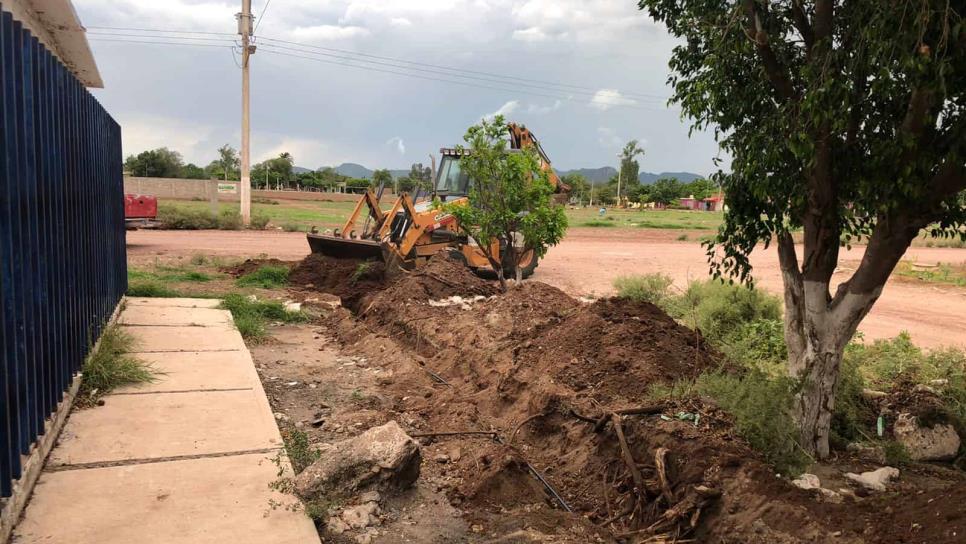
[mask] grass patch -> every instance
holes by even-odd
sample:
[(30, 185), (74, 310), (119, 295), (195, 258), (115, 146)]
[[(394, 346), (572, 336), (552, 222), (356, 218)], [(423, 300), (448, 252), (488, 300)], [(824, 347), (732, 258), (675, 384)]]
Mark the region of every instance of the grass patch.
[(156, 373), (152, 367), (129, 354), (135, 345), (134, 337), (117, 326), (110, 326), (103, 331), (96, 351), (85, 362), (82, 369), (83, 376), (77, 400), (83, 405), (94, 405), (100, 397), (109, 393), (121, 386), (154, 381)]
[(287, 284), (290, 270), (284, 266), (263, 266), (252, 272), (244, 275), (237, 279), (236, 284), (244, 287), (260, 287), (266, 289), (276, 288)]
[(153, 281), (142, 281), (130, 282), (126, 294), (127, 296), (132, 297), (163, 298), (179, 298), (183, 296), (182, 293), (158, 282)]
[(291, 312), (286, 310), (281, 302), (275, 301), (264, 301), (254, 300), (242, 294), (234, 293), (226, 295), (219, 307), (231, 312), (237, 328), (244, 339), (249, 342), (254, 343), (264, 342), (268, 337), (267, 328), (269, 321), (274, 321), (286, 323), (295, 323), (308, 321), (308, 316), (303, 312)]
[(294, 223), (284, 223), (282, 226), (283, 231), (288, 232), (300, 232), (305, 230), (304, 226)]

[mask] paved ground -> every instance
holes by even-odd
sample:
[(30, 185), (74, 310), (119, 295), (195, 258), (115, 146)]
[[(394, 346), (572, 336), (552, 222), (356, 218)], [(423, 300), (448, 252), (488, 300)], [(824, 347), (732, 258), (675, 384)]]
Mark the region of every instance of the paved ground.
[[(659, 272), (670, 275), (679, 287), (685, 287), (689, 282), (707, 277), (708, 268), (704, 248), (696, 242), (675, 241), (680, 231), (644, 229), (572, 228), (559, 246), (552, 248), (540, 265), (534, 279), (554, 285), (573, 295), (612, 293), (612, 281), (619, 275)], [(892, 280), (860, 328), (867, 338), (890, 338), (905, 330), (910, 332), (914, 341), (921, 346), (931, 348), (951, 345), (966, 347), (966, 288), (937, 284), (920, 284), (902, 280)], [(174, 255), (189, 256), (196, 254), (252, 257), (262, 254), (283, 259), (300, 259), (309, 252), (304, 234), (273, 231), (136, 231), (128, 233), (128, 253), (132, 262), (151, 263), (157, 256)], [(756, 251), (751, 257), (758, 286), (777, 294), (782, 292), (781, 279), (775, 249)], [(906, 252), (905, 259), (922, 263), (947, 263), (960, 264), (966, 262), (966, 249), (912, 247)], [(861, 258), (864, 248), (860, 246), (842, 252), (840, 269), (833, 280), (842, 281), (848, 277)]]
[[(284, 508), (295, 499), (273, 492), (268, 485), (278, 478), (278, 467), (273, 461), (282, 443), (277, 426), (249, 354), (227, 311), (212, 308), (218, 301), (189, 299), (130, 299), (119, 322), (139, 339), (139, 356), (163, 372), (155, 383), (125, 389), (105, 397), (105, 405), (72, 413), (38, 483), (13, 539), (17, 543), (139, 544), (212, 543), (259, 543), (302, 544), (319, 542), (315, 528), (307, 516)], [(272, 508), (273, 501), (284, 506)]]

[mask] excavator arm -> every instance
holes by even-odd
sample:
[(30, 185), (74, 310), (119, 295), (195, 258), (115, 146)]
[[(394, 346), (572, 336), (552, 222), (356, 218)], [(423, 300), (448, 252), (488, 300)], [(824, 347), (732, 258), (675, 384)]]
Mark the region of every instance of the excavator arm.
[(554, 189), (555, 193), (569, 193), (571, 188), (563, 182), (553, 169), (550, 160), (537, 139), (533, 133), (523, 125), (519, 125), (515, 123), (508, 123), (508, 130), (510, 137), (511, 149), (533, 149), (539, 157), (541, 170), (547, 172), (549, 180)]

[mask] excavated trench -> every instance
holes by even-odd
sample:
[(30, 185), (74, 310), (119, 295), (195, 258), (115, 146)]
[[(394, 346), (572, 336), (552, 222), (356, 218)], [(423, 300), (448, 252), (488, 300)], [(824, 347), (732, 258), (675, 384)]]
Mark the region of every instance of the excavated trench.
[[(447, 449), (464, 453), (448, 460), (453, 479), (445, 494), (466, 516), (506, 535), (525, 527), (558, 542), (670, 542), (687, 538), (702, 542), (812, 542), (839, 541), (844, 542), (887, 541), (867, 538), (866, 529), (876, 510), (863, 509), (863, 516), (840, 515), (845, 505), (825, 504), (778, 478), (735, 433), (730, 417), (707, 400), (648, 401), (648, 387), (687, 378), (728, 365), (695, 331), (683, 327), (654, 305), (613, 298), (585, 304), (546, 284), (530, 281), (501, 295), (493, 284), (479, 278), (443, 253), (419, 269), (386, 280), (381, 263), (346, 262), (313, 255), (293, 267), (289, 282), (302, 289), (338, 295), (345, 306), (326, 315), (326, 326), (348, 352), (376, 360), (395, 375), (386, 392), (402, 400), (390, 409), (406, 416), (425, 445), (445, 443)], [(829, 518), (839, 518), (833, 529)]]

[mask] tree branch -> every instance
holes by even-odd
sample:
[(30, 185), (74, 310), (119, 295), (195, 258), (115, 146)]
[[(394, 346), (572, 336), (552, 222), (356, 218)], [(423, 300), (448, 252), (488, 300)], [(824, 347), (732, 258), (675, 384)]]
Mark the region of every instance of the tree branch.
[(785, 317), (785, 337), (790, 360), (797, 361), (805, 350), (803, 330), (804, 330), (804, 288), (802, 276), (794, 246), (794, 241), (790, 233), (784, 231), (777, 233), (779, 262), (784, 285)]
[(815, 41), (814, 33), (806, 13), (802, 4), (802, 0), (793, 0), (791, 7), (792, 18), (796, 27), (804, 40), (806, 50), (806, 54), (810, 56), (811, 50)]
[(745, 0), (744, 5), (747, 18), (746, 25), (746, 32), (754, 41), (758, 54), (762, 61), (767, 77), (782, 99), (796, 102), (800, 100), (800, 95), (795, 89), (786, 70), (780, 63), (769, 42), (769, 36), (765, 30), (762, 21), (763, 13), (761, 13), (755, 0)]

